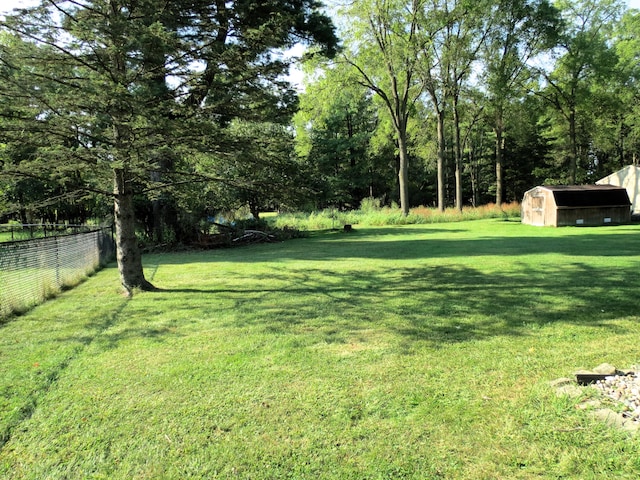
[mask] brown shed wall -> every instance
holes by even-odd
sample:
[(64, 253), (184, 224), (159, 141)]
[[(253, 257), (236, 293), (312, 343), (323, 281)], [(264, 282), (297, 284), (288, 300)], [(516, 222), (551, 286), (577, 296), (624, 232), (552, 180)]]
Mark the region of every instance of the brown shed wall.
[(626, 223), (630, 221), (630, 205), (618, 205), (629, 201), (624, 189), (619, 188), (586, 186), (578, 187), (553, 187), (537, 186), (526, 192), (523, 198), (521, 209), (522, 223), (538, 226), (573, 226), (577, 225), (596, 226)]
[(579, 208), (561, 208), (557, 209), (557, 215), (556, 226), (573, 226), (577, 225), (590, 226), (597, 226), (626, 223), (630, 221), (630, 208), (627, 206), (619, 207), (601, 207)]

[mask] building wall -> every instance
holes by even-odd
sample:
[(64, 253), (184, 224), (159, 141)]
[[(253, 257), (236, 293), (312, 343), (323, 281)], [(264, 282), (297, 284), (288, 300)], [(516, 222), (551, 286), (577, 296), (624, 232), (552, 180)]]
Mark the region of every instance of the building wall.
[(632, 212), (635, 214), (640, 214), (640, 168), (635, 166), (628, 166), (596, 182), (596, 184), (603, 185), (613, 185), (622, 187), (626, 189), (630, 200), (632, 204)]
[(626, 207), (601, 207), (579, 208), (561, 208), (557, 210), (557, 219), (556, 226), (591, 226), (614, 225), (626, 223), (630, 222), (630, 208)]
[(537, 226), (595, 226), (623, 224), (629, 222), (631, 213), (628, 206), (600, 206), (578, 207), (557, 207), (553, 192), (541, 186), (530, 189), (524, 195), (521, 206), (521, 221), (525, 224)]
[(548, 218), (549, 205), (551, 205), (551, 210), (555, 212), (555, 205), (553, 201), (553, 197), (548, 194), (551, 193), (541, 187), (536, 187), (525, 192), (521, 206), (521, 219), (522, 223), (537, 226), (546, 226), (550, 220), (555, 223), (555, 214), (551, 220)]

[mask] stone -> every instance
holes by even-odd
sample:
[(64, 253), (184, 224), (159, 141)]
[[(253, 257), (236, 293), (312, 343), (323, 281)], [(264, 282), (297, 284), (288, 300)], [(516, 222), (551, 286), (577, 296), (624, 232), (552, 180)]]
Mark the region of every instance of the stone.
[(575, 385), (564, 385), (556, 388), (556, 395), (561, 396), (567, 396), (571, 398), (576, 398), (582, 395), (583, 390), (579, 386)]
[(604, 363), (603, 363), (593, 369), (593, 372), (597, 374), (608, 375), (615, 375), (616, 371), (616, 367), (610, 364)]
[(624, 417), (616, 412), (608, 408), (594, 410), (591, 414), (597, 419), (604, 422), (609, 425), (619, 427), (623, 427), (625, 422)]
[(564, 377), (554, 380), (550, 381), (549, 384), (552, 388), (557, 388), (574, 383), (574, 380), (570, 378)]

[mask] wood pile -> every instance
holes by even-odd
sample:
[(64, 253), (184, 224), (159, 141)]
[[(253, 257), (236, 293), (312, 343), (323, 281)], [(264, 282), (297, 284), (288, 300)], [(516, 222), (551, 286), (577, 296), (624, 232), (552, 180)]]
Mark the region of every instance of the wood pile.
[(195, 243), (197, 247), (208, 249), (260, 243), (272, 243), (277, 241), (276, 236), (270, 233), (258, 230), (242, 229), (237, 229), (230, 226), (219, 224), (215, 224), (223, 233), (210, 234), (200, 233)]

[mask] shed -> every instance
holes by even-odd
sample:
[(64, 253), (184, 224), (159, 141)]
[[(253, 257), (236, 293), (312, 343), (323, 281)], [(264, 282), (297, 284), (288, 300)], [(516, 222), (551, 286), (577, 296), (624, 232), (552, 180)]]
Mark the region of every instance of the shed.
[(625, 188), (627, 192), (632, 205), (631, 209), (633, 214), (640, 215), (640, 167), (632, 165), (629, 165), (620, 170), (609, 175), (597, 181), (596, 184), (601, 185), (613, 185)]
[(538, 226), (570, 226), (574, 225), (595, 226), (626, 223), (630, 221), (630, 203), (626, 188), (608, 185), (571, 185), (569, 186), (538, 186), (525, 192), (521, 208), (521, 215), (522, 223)]

